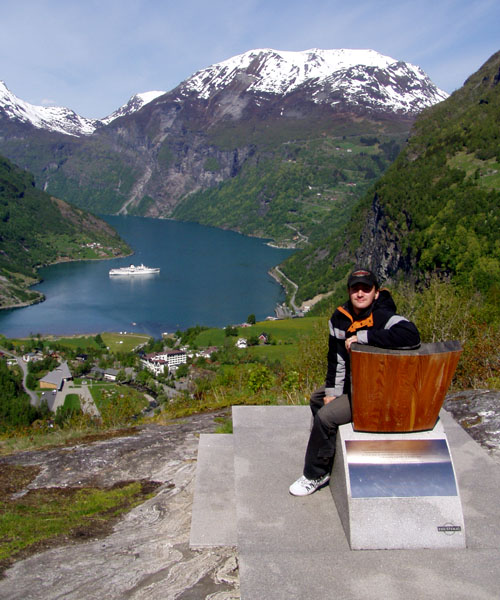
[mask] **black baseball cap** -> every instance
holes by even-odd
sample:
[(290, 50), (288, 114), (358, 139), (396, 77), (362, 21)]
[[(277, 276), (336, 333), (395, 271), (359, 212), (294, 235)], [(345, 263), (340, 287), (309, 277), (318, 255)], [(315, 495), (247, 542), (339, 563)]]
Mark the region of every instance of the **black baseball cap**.
[(375, 286), (378, 291), (379, 287), (379, 283), (374, 273), (366, 269), (358, 269), (351, 273), (348, 279), (347, 286), (349, 288), (359, 283), (363, 283), (371, 287)]

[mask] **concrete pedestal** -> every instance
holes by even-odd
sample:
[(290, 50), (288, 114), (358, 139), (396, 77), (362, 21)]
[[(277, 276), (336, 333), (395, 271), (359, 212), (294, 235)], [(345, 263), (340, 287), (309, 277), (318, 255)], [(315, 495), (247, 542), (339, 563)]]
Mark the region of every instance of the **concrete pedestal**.
[(355, 432), (351, 424), (340, 426), (337, 438), (337, 448), (330, 488), (349, 543), (352, 550), (384, 549), (465, 548), (465, 537), (463, 513), (448, 443), (443, 427), (439, 421), (432, 431), (398, 434), (375, 434)]

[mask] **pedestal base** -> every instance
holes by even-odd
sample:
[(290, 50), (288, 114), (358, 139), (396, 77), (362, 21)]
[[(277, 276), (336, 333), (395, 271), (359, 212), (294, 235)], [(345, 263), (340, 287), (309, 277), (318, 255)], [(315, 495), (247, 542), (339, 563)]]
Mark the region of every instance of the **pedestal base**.
[(465, 548), (465, 538), (463, 514), (455, 475), (446, 435), (439, 420), (434, 429), (426, 432), (397, 434), (375, 434), (354, 432), (352, 424), (340, 426), (337, 438), (337, 448), (330, 488), (347, 537), (352, 550), (377, 549)]

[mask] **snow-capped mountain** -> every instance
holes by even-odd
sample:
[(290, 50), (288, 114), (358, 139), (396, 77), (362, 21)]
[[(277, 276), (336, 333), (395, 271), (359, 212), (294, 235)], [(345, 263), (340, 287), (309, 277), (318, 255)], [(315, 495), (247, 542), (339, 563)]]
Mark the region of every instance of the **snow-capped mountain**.
[(197, 72), (180, 86), (180, 95), (194, 93), (200, 98), (207, 100), (220, 90), (236, 87), (243, 91), (259, 95), (288, 96), (300, 90), (306, 92), (315, 103), (334, 105), (341, 102), (353, 105), (362, 105), (377, 110), (390, 110), (405, 113), (415, 113), (448, 97), (447, 93), (437, 88), (419, 67), (383, 55), (373, 50), (341, 49), (325, 50), (315, 49), (299, 52), (287, 52), (268, 49), (257, 49), (241, 54)]
[(100, 120), (100, 123), (107, 125), (108, 124), (117, 118), (128, 115), (138, 111), (145, 105), (154, 100), (158, 97), (166, 93), (165, 91), (151, 91), (149, 92), (139, 93), (132, 96), (128, 102), (115, 111), (110, 115)]
[(61, 107), (52, 107), (36, 106), (22, 100), (13, 94), (7, 87), (3, 81), (0, 81), (0, 114), (3, 113), (11, 120), (21, 122), (28, 123), (39, 129), (45, 129), (51, 131), (75, 136), (86, 135), (90, 135), (95, 131), (98, 121), (82, 117), (73, 111), (69, 109)]
[(97, 128), (108, 124), (119, 117), (133, 113), (165, 92), (157, 91), (136, 94), (124, 105), (103, 119), (89, 119), (81, 116), (70, 109), (62, 107), (47, 107), (33, 105), (20, 99), (9, 90), (3, 81), (0, 81), (0, 115), (2, 111), (9, 119), (30, 124), (37, 128), (73, 136), (88, 136), (95, 132)]
[[(368, 179), (374, 177), (386, 162), (385, 152), (392, 152), (406, 136), (420, 110), (446, 99), (447, 94), (436, 87), (419, 67), (380, 54), (372, 50), (309, 50), (301, 52), (286, 52), (258, 48), (199, 71), (168, 92), (150, 92), (133, 96), (128, 103), (107, 117), (99, 120), (84, 119), (68, 109), (36, 107), (18, 99), (4, 86), (0, 86), (0, 152), (20, 166), (33, 172), (40, 188), (98, 213), (130, 213), (149, 216), (170, 216), (177, 206), (193, 192), (207, 190), (237, 178), (248, 169), (278, 161), (291, 152), (287, 160), (299, 160), (295, 154), (312, 140), (338, 139), (347, 136), (380, 139), (380, 161), (366, 169)], [(262, 190), (256, 196), (258, 214), (268, 211), (270, 201)], [(334, 170), (337, 158), (327, 155)], [(341, 174), (340, 179), (348, 180), (349, 174)]]
[[(180, 98), (194, 94), (199, 100), (208, 100), (217, 93), (233, 89), (239, 93), (245, 92), (259, 98), (271, 96), (285, 98), (299, 92), (308, 99), (317, 104), (356, 106), (378, 111), (390, 111), (406, 114), (415, 114), (427, 107), (445, 99), (449, 95), (436, 87), (419, 67), (383, 55), (373, 50), (343, 49), (324, 50), (314, 49), (300, 52), (280, 51), (269, 49), (255, 49), (199, 71), (184, 81), (176, 90)], [(136, 94), (125, 104), (108, 116), (101, 119), (88, 119), (67, 108), (36, 106), (17, 98), (0, 80), (0, 110), (11, 120), (29, 123), (37, 128), (74, 136), (88, 136), (104, 125), (108, 125), (117, 118), (132, 114), (167, 92), (153, 91)]]

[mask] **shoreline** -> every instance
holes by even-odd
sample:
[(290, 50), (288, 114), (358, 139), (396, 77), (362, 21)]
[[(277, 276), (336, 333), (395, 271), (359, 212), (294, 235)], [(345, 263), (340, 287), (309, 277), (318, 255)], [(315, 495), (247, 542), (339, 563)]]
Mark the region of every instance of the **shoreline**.
[[(122, 254), (110, 256), (103, 256), (92, 258), (74, 258), (62, 257), (53, 262), (47, 264), (35, 266), (33, 269), (37, 279), (27, 285), (26, 288), (20, 288), (24, 291), (28, 291), (34, 286), (40, 284), (44, 279), (38, 276), (39, 269), (59, 264), (74, 262), (109, 260), (123, 258), (134, 255), (134, 251), (127, 254)], [(28, 307), (34, 305), (39, 304), (45, 301), (46, 297), (43, 293), (36, 290), (30, 290), (34, 293), (38, 294), (38, 297), (30, 301), (26, 301), (18, 303), (12, 303), (0, 306), (0, 311), (5, 310), (9, 310)]]
[[(141, 245), (138, 238), (133, 244), (134, 248), (115, 248), (113, 253), (107, 248), (106, 255), (94, 253), (92, 257), (87, 255), (70, 258), (66, 255), (36, 266), (37, 280), (31, 279), (29, 283), (30, 294), (5, 294), (4, 303), (0, 309), (6, 309), (2, 313), (5, 335), (15, 337), (29, 337), (33, 334), (65, 336), (92, 335), (87, 333), (108, 330), (136, 332), (157, 337), (166, 329), (173, 331), (177, 329), (185, 329), (195, 325), (199, 319), (196, 315), (196, 310), (187, 320), (166, 315), (165, 319), (160, 318), (153, 323), (149, 323), (147, 314), (143, 319), (133, 310), (129, 310), (124, 319), (117, 319), (114, 314), (108, 319), (91, 316), (93, 303), (90, 299), (82, 306), (75, 297), (76, 305), (82, 309), (81, 317), (72, 312), (70, 304), (64, 304), (64, 314), (52, 314), (49, 308), (45, 309), (41, 303), (46, 301), (50, 303), (54, 294), (48, 286), (44, 291), (45, 284), (40, 285), (45, 296), (35, 296), (35, 291), (42, 281), (51, 279), (53, 271), (45, 273), (40, 272), (46, 267), (63, 263), (71, 263), (83, 265), (84, 270), (96, 269), (100, 274), (115, 266), (111, 263), (98, 266), (96, 261), (109, 260), (121, 257), (120, 263), (124, 263), (134, 255), (141, 256)], [(270, 301), (266, 303), (259, 299), (257, 306), (248, 306), (248, 298), (236, 299), (231, 308), (231, 319), (236, 323), (241, 322), (246, 313), (255, 312), (263, 319), (269, 314), (274, 315), (273, 311), (279, 296), (265, 280), (270, 265), (290, 255), (294, 250), (288, 250), (272, 243), (273, 249), (283, 250), (278, 253), (273, 253), (271, 247), (261, 243), (260, 239), (256, 251), (263, 255), (267, 264), (260, 271), (264, 290), (269, 290)], [(209, 327), (221, 325), (218, 318), (209, 313), (202, 320)], [(26, 308), (37, 304), (41, 306), (33, 308), (25, 314), (12, 309)], [(226, 289), (231, 297), (236, 291), (229, 281)], [(134, 321), (138, 322), (139, 327), (131, 327)], [(241, 237), (253, 238), (258, 236), (246, 236), (240, 233)], [(74, 268), (68, 266), (68, 272)], [(67, 269), (62, 269), (61, 273), (65, 273)], [(235, 239), (234, 244), (241, 244)], [(56, 275), (61, 271), (55, 269)], [(245, 306), (240, 310), (240, 304)], [(41, 315), (48, 315), (47, 319)], [(61, 294), (66, 293), (61, 289)], [(195, 320), (192, 324), (191, 317)], [(84, 316), (82, 310), (86, 311)]]
[[(34, 299), (33, 301), (14, 304), (11, 304), (0, 306), (0, 310), (11, 310), (20, 308), (24, 308), (44, 302), (46, 299), (45, 295), (41, 294), (41, 297), (38, 299)], [(37, 284), (32, 284), (35, 285)]]
[[(285, 275), (279, 268), (279, 266), (276, 266), (268, 271), (269, 275), (280, 285), (282, 286), (286, 293), (287, 297), (295, 310), (305, 311), (306, 307), (312, 308), (317, 303), (333, 294), (333, 291), (326, 292), (315, 296), (313, 298), (302, 301), (301, 306), (296, 306), (294, 301), (295, 299), (295, 295), (300, 287)], [(294, 291), (290, 298), (286, 287), (281, 278), (285, 279), (290, 284), (294, 287)]]

